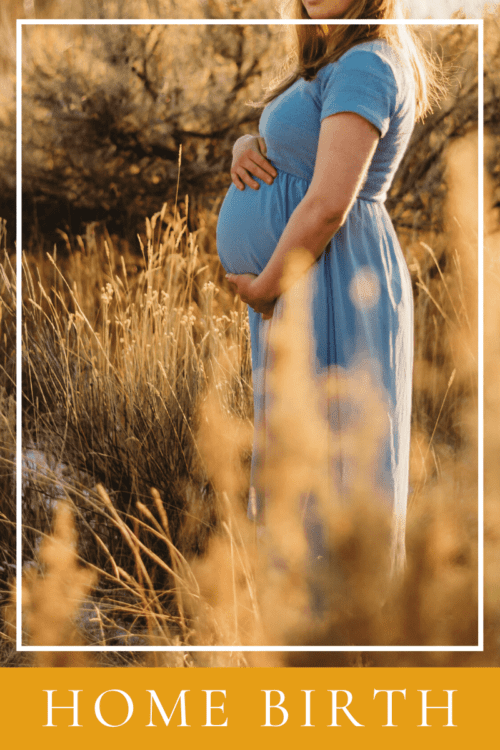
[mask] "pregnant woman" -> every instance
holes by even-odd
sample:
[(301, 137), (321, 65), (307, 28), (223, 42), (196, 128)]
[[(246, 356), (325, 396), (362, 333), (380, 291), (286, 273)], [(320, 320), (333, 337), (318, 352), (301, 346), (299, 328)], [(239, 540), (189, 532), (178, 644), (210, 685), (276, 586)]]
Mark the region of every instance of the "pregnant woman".
[[(312, 371), (316, 377), (357, 368), (360, 354), (369, 365), (371, 381), (379, 389), (384, 407), (385, 427), (373, 476), (373, 502), (390, 503), (394, 529), (388, 548), (392, 569), (401, 569), (404, 559), (404, 534), (408, 486), (413, 338), (413, 302), (409, 273), (384, 202), (410, 138), (415, 120), (425, 115), (439, 88), (439, 72), (408, 26), (376, 22), (398, 17), (395, 0), (294, 0), (291, 17), (307, 19), (375, 19), (371, 24), (321, 24), (295, 25), (296, 44), (286, 76), (269, 88), (259, 126), (260, 136), (245, 136), (235, 144), (231, 186), (221, 208), (217, 230), (218, 253), (232, 286), (249, 306), (256, 430), (266, 430), (266, 376), (268, 372), (269, 332), (276, 320), (287, 261), (296, 248), (304, 248), (309, 259), (307, 285), (311, 292)], [(251, 503), (251, 513), (259, 523), (265, 523), (265, 509), (272, 501), (262, 480), (266, 449), (254, 447), (251, 481), (257, 501)], [(332, 463), (336, 495), (348, 498), (356, 462), (341, 453)], [(326, 554), (327, 545), (311, 501), (304, 524), (312, 559)], [(341, 438), (352, 417), (340, 405), (328, 404), (331, 423)]]

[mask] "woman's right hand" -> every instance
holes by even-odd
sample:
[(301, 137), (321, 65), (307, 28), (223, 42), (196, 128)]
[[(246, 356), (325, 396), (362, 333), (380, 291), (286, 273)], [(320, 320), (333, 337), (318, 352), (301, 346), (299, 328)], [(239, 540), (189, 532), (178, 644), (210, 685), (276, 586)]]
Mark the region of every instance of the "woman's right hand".
[(235, 143), (233, 149), (233, 160), (231, 168), (231, 178), (236, 187), (240, 190), (244, 190), (245, 185), (255, 190), (259, 189), (259, 183), (252, 177), (257, 177), (271, 186), (277, 174), (276, 170), (272, 165), (265, 157), (267, 151), (264, 138), (258, 136), (246, 135), (238, 139)]

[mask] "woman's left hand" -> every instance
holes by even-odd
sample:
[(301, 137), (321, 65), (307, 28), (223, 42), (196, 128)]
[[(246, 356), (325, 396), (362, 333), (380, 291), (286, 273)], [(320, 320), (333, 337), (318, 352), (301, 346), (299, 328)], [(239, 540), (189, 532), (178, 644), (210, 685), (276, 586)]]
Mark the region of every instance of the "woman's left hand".
[(276, 298), (271, 299), (262, 295), (254, 281), (258, 278), (255, 274), (246, 273), (244, 274), (227, 274), (226, 278), (231, 287), (238, 293), (242, 301), (250, 306), (256, 312), (261, 314), (264, 319), (271, 319), (274, 307), (276, 302)]

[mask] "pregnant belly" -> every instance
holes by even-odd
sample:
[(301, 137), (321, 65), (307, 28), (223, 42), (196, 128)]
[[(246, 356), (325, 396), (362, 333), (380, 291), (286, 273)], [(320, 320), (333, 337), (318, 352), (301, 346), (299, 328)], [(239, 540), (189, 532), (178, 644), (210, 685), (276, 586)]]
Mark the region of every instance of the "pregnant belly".
[(308, 186), (306, 181), (280, 171), (271, 186), (259, 181), (261, 186), (258, 191), (247, 187), (241, 192), (233, 184), (229, 189), (220, 210), (217, 227), (217, 248), (220, 260), (226, 271), (233, 273), (250, 273), (259, 274), (268, 262), (294, 209), (303, 198)]

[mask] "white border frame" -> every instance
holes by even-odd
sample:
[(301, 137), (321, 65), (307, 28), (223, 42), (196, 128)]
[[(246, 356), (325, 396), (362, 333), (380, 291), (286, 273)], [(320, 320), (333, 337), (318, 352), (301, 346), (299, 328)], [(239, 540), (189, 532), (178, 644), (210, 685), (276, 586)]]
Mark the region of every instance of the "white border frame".
[[(484, 76), (484, 19), (400, 19), (377, 21), (382, 24), (437, 25), (478, 25), (478, 74), (479, 90), (478, 113), (478, 339), (478, 646), (472, 646), (291, 646), (129, 646), (27, 646), (22, 644), (22, 627), (16, 627), (16, 649), (20, 652), (99, 652), (103, 651), (120, 652), (210, 652), (475, 652), (484, 651), (484, 546), (483, 542), (484, 504), (483, 464), (484, 460), (483, 428), (484, 412), (483, 406), (484, 392), (483, 376), (484, 364), (484, 325), (483, 321), (484, 279), (483, 251), (484, 247), (484, 200), (483, 177), (484, 149), (484, 93), (482, 84)], [(33, 25), (270, 25), (317, 24), (319, 20), (292, 21), (288, 20), (246, 19), (53, 19), (16, 19), (16, 201), (17, 212), (16, 227), (17, 308), (16, 313), (16, 389), (17, 393), (16, 414), (16, 520), (22, 516), (22, 405), (21, 392), (22, 314), (21, 294), (22, 272), (22, 27)], [(16, 583), (16, 611), (17, 623), (22, 623), (22, 576), (18, 575)], [(16, 570), (21, 571), (22, 549), (21, 522), (16, 525)], [(372, 23), (374, 21), (359, 19), (346, 22), (358, 25)], [(321, 19), (322, 23), (345, 24), (346, 20), (326, 21)]]

